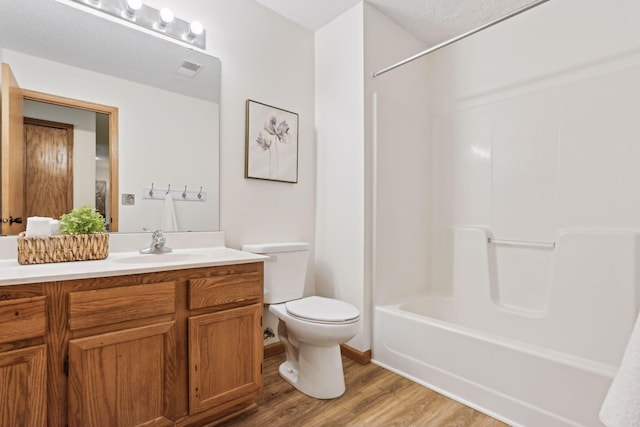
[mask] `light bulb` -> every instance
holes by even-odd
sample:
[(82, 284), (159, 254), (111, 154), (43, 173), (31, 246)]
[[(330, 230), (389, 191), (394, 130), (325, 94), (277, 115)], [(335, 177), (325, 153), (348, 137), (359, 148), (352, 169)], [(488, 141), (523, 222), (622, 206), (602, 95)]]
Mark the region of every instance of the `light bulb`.
[(142, 6), (142, 1), (140, 0), (127, 0), (127, 7), (134, 11), (135, 11), (139, 10)]
[(202, 34), (204, 30), (203, 24), (196, 20), (190, 23), (190, 32), (196, 36)]
[(163, 24), (163, 26), (166, 25), (174, 20), (174, 15), (172, 11), (170, 9), (166, 8), (162, 8), (160, 11), (160, 17), (161, 21)]
[(202, 34), (204, 30), (203, 26), (199, 21), (195, 20), (190, 23), (188, 34), (187, 33), (186, 38), (188, 41), (192, 41), (197, 36)]
[(142, 1), (140, 0), (127, 0), (126, 3), (126, 7), (125, 14), (127, 18), (133, 19), (136, 13), (142, 6)]

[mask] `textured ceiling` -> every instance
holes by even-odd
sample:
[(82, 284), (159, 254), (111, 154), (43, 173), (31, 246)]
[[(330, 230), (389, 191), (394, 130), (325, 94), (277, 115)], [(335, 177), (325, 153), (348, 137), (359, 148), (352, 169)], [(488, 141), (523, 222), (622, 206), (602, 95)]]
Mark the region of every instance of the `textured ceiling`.
[[(532, 0), (364, 0), (411, 33), (431, 46), (472, 29), (532, 2)], [(255, 0), (258, 2), (304, 27), (314, 31), (322, 27), (346, 10), (358, 3), (360, 0)]]

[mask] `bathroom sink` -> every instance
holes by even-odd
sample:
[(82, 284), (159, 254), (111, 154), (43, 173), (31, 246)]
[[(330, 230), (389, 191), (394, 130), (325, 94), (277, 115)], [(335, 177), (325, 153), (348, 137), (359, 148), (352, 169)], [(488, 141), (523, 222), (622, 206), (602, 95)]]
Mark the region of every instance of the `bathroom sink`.
[(116, 258), (111, 261), (117, 263), (134, 264), (166, 263), (183, 262), (193, 262), (203, 260), (203, 256), (199, 254), (169, 252), (171, 253), (155, 254), (142, 254), (121, 258)]

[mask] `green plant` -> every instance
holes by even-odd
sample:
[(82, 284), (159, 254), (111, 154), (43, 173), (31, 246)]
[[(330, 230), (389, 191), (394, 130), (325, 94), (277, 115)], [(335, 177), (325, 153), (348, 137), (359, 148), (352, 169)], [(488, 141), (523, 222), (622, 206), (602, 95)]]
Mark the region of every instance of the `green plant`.
[(79, 208), (73, 209), (70, 213), (62, 215), (60, 219), (60, 232), (63, 234), (88, 234), (101, 232), (105, 232), (106, 230), (104, 217), (89, 205), (85, 205)]

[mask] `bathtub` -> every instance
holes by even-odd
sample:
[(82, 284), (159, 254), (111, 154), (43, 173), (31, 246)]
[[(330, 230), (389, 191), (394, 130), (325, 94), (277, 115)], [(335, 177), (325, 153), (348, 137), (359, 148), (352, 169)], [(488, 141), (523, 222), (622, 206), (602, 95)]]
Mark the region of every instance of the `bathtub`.
[[(598, 412), (617, 369), (637, 312), (637, 236), (633, 233), (566, 233), (560, 236), (552, 255), (547, 286), (540, 286), (540, 298), (532, 297), (505, 301), (506, 292), (497, 292), (496, 269), (491, 269), (492, 257), (483, 230), (456, 230), (455, 255), (456, 267), (452, 294), (444, 295), (424, 292), (374, 306), (372, 355), (375, 363), (509, 424), (519, 426), (603, 426), (598, 419)], [(524, 301), (535, 301), (530, 307), (523, 307)]]

